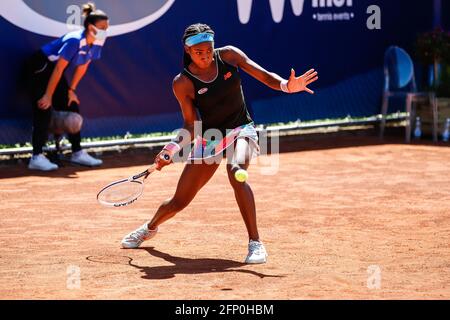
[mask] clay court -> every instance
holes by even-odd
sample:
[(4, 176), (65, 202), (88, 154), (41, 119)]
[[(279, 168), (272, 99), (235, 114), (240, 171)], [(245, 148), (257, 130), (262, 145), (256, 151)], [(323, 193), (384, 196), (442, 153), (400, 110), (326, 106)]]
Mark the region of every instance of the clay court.
[[(242, 263), (247, 252), (247, 234), (226, 175), (224, 162), (212, 179), (187, 208), (161, 227), (157, 237), (147, 242), (139, 250), (126, 250), (119, 248), (122, 237), (150, 218), (160, 203), (172, 195), (183, 165), (175, 164), (149, 178), (143, 198), (127, 208), (111, 209), (100, 207), (95, 198), (98, 189), (110, 182), (144, 170), (151, 157), (150, 152), (104, 155), (104, 167), (94, 170), (69, 165), (51, 174), (30, 173), (24, 164), (1, 166), (0, 279), (0, 299), (435, 299), (450, 299), (450, 179), (449, 170), (450, 148), (431, 144), (403, 144), (401, 140), (383, 144), (373, 137), (342, 137), (282, 145), (277, 175), (262, 175), (260, 163), (249, 168), (249, 181), (255, 194), (260, 232), (269, 254), (268, 263), (263, 265), (246, 265)], [(368, 288), (368, 278), (373, 277), (371, 265), (380, 270), (378, 286)], [(73, 288), (73, 269), (72, 265), (80, 269), (79, 288)]]

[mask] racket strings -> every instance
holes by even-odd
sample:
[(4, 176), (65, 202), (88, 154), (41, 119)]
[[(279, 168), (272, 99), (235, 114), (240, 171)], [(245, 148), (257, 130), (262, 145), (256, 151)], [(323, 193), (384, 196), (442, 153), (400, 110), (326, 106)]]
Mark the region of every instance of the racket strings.
[(120, 183), (108, 187), (101, 192), (98, 197), (98, 200), (106, 204), (125, 204), (129, 202), (134, 200), (142, 194), (143, 188), (143, 184), (138, 181), (128, 181)]

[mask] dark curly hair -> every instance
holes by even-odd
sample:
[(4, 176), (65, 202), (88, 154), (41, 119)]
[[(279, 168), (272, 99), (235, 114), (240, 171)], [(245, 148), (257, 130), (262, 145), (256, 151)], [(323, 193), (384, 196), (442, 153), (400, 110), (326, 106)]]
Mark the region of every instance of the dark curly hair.
[[(213, 35), (215, 34), (211, 27), (205, 24), (199, 23), (195, 23), (197, 24), (193, 24), (186, 28), (182, 40), (184, 45), (187, 38), (196, 35), (200, 33), (209, 33)], [(189, 65), (192, 61), (190, 55), (188, 54), (184, 51), (183, 62), (184, 67), (188, 67)]]

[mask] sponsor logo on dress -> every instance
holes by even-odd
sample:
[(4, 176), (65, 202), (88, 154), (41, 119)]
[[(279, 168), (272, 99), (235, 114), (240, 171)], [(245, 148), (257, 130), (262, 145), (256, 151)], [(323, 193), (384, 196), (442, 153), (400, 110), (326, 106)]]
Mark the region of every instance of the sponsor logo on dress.
[(230, 72), (229, 72), (224, 75), (224, 79), (225, 81), (232, 77), (232, 73)]
[(200, 95), (205, 94), (208, 90), (208, 88), (203, 88), (199, 90), (198, 93)]

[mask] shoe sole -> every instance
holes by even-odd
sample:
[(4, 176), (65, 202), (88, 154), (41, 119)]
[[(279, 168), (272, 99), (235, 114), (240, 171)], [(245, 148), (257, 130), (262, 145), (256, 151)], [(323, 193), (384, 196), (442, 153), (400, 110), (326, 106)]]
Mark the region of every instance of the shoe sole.
[(267, 262), (267, 260), (263, 260), (259, 261), (246, 261), (245, 264), (263, 264)]
[(124, 245), (125, 244), (121, 244), (122, 248), (125, 249), (136, 249), (140, 247), (138, 246), (132, 247)]
[(41, 171), (46, 172), (55, 171), (59, 169), (59, 167), (49, 169), (45, 169), (34, 167), (32, 167), (28, 166), (28, 169), (31, 170)]
[(70, 160), (69, 161), (70, 163), (74, 165), (78, 165), (79, 166), (92, 168), (101, 166), (103, 163), (98, 164), (94, 165), (90, 165), (77, 162)]

